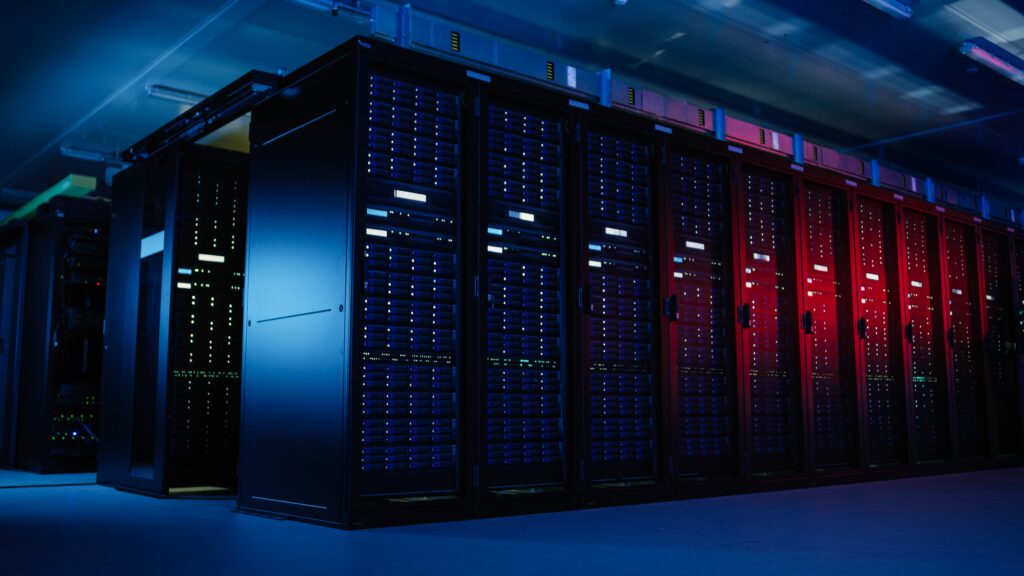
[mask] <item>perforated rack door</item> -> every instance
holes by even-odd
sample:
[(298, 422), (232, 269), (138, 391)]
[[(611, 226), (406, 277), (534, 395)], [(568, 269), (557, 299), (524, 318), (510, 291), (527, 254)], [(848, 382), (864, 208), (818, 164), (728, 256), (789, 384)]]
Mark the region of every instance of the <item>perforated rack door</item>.
[(732, 336), (729, 312), (731, 271), (730, 203), (725, 184), (724, 168), (720, 161), (710, 161), (693, 155), (673, 152), (670, 156), (670, 188), (672, 196), (672, 299), (676, 317), (673, 326), (675, 340), (673, 364), (677, 380), (679, 452), (677, 456), (677, 470), (682, 475), (722, 474), (734, 470), (736, 458), (736, 391), (729, 340)]
[(744, 224), (744, 267), (742, 277), (743, 303), (738, 312), (738, 320), (743, 329), (744, 354), (752, 427), (752, 464), (755, 471), (790, 470), (799, 467), (801, 438), (800, 391), (797, 375), (798, 364), (797, 329), (794, 284), (793, 194), (789, 177), (749, 169), (744, 175), (745, 194), (742, 217)]
[(487, 302), (483, 344), (485, 376), (481, 392), (485, 397), (482, 429), (486, 435), (483, 478), (488, 488), (558, 485), (565, 480), (564, 393), (562, 330), (563, 319), (562, 226), (563, 203), (561, 169), (561, 123), (556, 119), (494, 104), (486, 111), (486, 199), (484, 203), (484, 243), (481, 252), (483, 274), (480, 289)]
[(850, 292), (850, 249), (847, 200), (843, 192), (809, 184), (804, 198), (805, 236), (805, 310), (801, 319), (801, 329), (807, 339), (807, 363), (813, 401), (814, 459), (816, 466), (852, 464), (857, 456), (856, 395), (856, 377)]
[(458, 235), (459, 100), (454, 94), (380, 74), (370, 74), (369, 96), (367, 185), (359, 194), (359, 210), (365, 217), (365, 228), (356, 232), (362, 249), (357, 262), (361, 272), (363, 293), (354, 336), (362, 342), (354, 371), (355, 437), (359, 449), (356, 493), (362, 496), (449, 495), (457, 490), (458, 451), (457, 284), (459, 278), (456, 240)]
[(909, 321), (904, 331), (908, 344), (913, 403), (912, 408), (915, 458), (920, 462), (948, 458), (949, 440), (947, 382), (943, 338), (942, 295), (942, 280), (940, 273), (938, 224), (935, 217), (909, 210), (903, 212), (906, 260), (906, 293)]
[(584, 383), (589, 393), (590, 478), (593, 483), (647, 479), (655, 475), (655, 394), (653, 374), (654, 316), (654, 285), (649, 147), (645, 144), (592, 130), (585, 138), (585, 249), (587, 263), (585, 280), (583, 328), (586, 341)]
[(860, 316), (857, 329), (860, 340), (866, 392), (868, 449), (870, 462), (888, 462), (900, 460), (904, 457), (906, 443), (905, 422), (905, 405), (902, 368), (902, 344), (900, 331), (898, 260), (895, 209), (892, 205), (861, 197), (858, 202), (857, 214), (858, 220), (859, 268), (855, 284), (858, 290)]
[(980, 343), (978, 304), (978, 285), (975, 236), (973, 227), (958, 222), (946, 220), (945, 228), (950, 326), (947, 336), (952, 356), (952, 380), (955, 397), (959, 450), (961, 456), (981, 456), (986, 447), (987, 425)]
[(985, 338), (989, 368), (989, 379), (993, 388), (999, 453), (1004, 454), (1018, 453), (1021, 448), (1021, 430), (1014, 309), (1010, 244), (1009, 237), (985, 230), (982, 234), (982, 242), (985, 277), (985, 309), (988, 333)]
[(167, 466), (168, 486), (190, 485), (197, 483), (234, 485), (239, 442), (242, 293), (245, 264), (245, 231), (247, 183), (244, 170), (191, 159), (183, 156), (175, 238), (171, 337), (172, 353), (168, 441), (170, 461)]

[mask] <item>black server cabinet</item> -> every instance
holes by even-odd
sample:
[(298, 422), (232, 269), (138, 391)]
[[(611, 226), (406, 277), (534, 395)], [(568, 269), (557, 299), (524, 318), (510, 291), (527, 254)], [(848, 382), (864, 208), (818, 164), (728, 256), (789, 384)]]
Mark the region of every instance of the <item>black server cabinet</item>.
[(97, 443), (102, 432), (99, 426), (99, 402), (103, 341), (103, 317), (106, 285), (107, 243), (110, 208), (105, 200), (56, 198), (40, 208), (28, 227), (28, 258), (22, 326), (18, 410), (16, 461), (18, 467), (40, 473), (95, 470)]
[(915, 461), (945, 460), (949, 457), (949, 427), (948, 392), (945, 357), (942, 278), (937, 217), (905, 208), (903, 212), (906, 272), (904, 276), (904, 290), (907, 302), (907, 323), (904, 330), (904, 337), (907, 342), (911, 393), (912, 435), (910, 449)]
[(723, 161), (672, 147), (667, 156), (668, 195), (668, 252), (671, 256), (668, 303), (670, 370), (666, 377), (674, 394), (674, 443), (675, 473), (681, 478), (733, 475), (737, 472), (738, 454), (737, 404), (732, 303), (733, 295), (731, 195), (728, 184), (728, 167)]
[(849, 222), (850, 206), (846, 193), (808, 182), (803, 196), (804, 312), (800, 319), (800, 329), (806, 341), (805, 372), (808, 378), (812, 421), (810, 432), (813, 436), (813, 462), (816, 467), (852, 465), (858, 462), (858, 448), (856, 360), (854, 355)]
[(469, 227), (465, 221), (463, 158), (466, 151), (467, 85), (445, 83), (445, 78), (465, 78), (465, 70), (414, 57), (395, 48), (360, 39), (337, 48), (285, 79), (282, 91), (254, 108), (251, 136), (253, 147), (248, 236), (243, 412), (239, 507), (349, 527), (461, 510), (470, 503), (464, 407), (465, 363), (464, 303), (474, 284), (466, 279), (460, 247)]
[(566, 250), (567, 202), (565, 161), (569, 144), (566, 113), (553, 104), (545, 108), (532, 90), (503, 79), (495, 79), (480, 94), (477, 130), (479, 157), (477, 180), (478, 198), (476, 240), (467, 244), (466, 255), (476, 254), (475, 288), (478, 292), (476, 372), (477, 438), (479, 485), (482, 496), (504, 498), (533, 495), (562, 498), (571, 486), (569, 468), (572, 449), (568, 415), (570, 402), (567, 389), (568, 361), (565, 296), (568, 280)]
[(22, 221), (11, 221), (0, 230), (0, 467), (13, 467), (15, 463), (17, 428), (17, 412), (19, 388), (21, 338), (28, 246), (27, 225)]
[(799, 376), (799, 335), (797, 323), (795, 209), (792, 177), (747, 166), (740, 175), (743, 197), (737, 207), (742, 228), (739, 283), (740, 296), (736, 319), (741, 338), (747, 436), (750, 471), (757, 473), (796, 471), (803, 465), (801, 391)]
[(580, 351), (582, 427), (585, 479), (590, 490), (600, 490), (652, 486), (663, 479), (661, 394), (659, 367), (660, 311), (657, 306), (659, 291), (655, 184), (654, 141), (622, 130), (593, 111), (582, 116), (577, 160), (579, 172), (579, 323)]
[(991, 394), (993, 394), (995, 422), (997, 429), (997, 453), (1002, 454), (1015, 454), (1021, 451), (1021, 422), (1017, 367), (1017, 334), (1015, 329), (1013, 284), (1011, 260), (1012, 256), (1010, 240), (1007, 236), (985, 229), (982, 233), (982, 246), (985, 286), (984, 302), (987, 332), (983, 339), (986, 352), (986, 360)]
[(976, 242), (976, 229), (971, 225), (947, 219), (944, 223), (945, 237), (946, 272), (948, 289), (949, 321), (947, 329), (947, 338), (950, 351), (950, 378), (953, 391), (956, 421), (956, 455), (967, 458), (984, 456), (988, 448), (988, 429), (986, 395), (982, 360), (983, 350), (981, 346), (981, 319), (978, 307), (978, 254)]
[(862, 438), (866, 437), (867, 462), (874, 464), (903, 461), (906, 453), (906, 405), (903, 368), (900, 299), (900, 280), (896, 208), (891, 204), (861, 196), (857, 203), (857, 244), (858, 262), (855, 283), (859, 300), (857, 334), (862, 371), (862, 395), (866, 424)]
[(116, 304), (107, 308), (105, 365), (103, 387), (105, 441), (100, 446), (98, 482), (150, 494), (233, 490), (236, 482), (241, 351), (242, 294), (244, 265), (247, 159), (246, 154), (193, 145), (180, 148), (132, 167), (118, 175), (114, 182), (108, 301)]

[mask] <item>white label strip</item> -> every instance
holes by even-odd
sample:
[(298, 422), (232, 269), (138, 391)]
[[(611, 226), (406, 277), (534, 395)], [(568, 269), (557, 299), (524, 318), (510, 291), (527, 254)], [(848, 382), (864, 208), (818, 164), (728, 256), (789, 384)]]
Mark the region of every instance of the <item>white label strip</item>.
[(410, 200), (420, 202), (427, 202), (427, 197), (425, 194), (402, 190), (396, 189), (394, 191), (394, 197), (402, 199)]
[(488, 227), (487, 229), (487, 233), (492, 235), (501, 236), (503, 235), (503, 230), (498, 228)]
[(199, 261), (219, 263), (224, 263), (226, 258), (222, 255), (218, 255), (199, 253), (198, 258)]
[(951, 290), (954, 295), (962, 295), (962, 291), (963, 290), (954, 288)]
[(846, 186), (847, 185), (851, 187), (855, 188), (859, 187), (857, 182), (850, 179), (845, 179)]
[(794, 163), (793, 163), (789, 166), (795, 171), (800, 172), (804, 172), (804, 167), (801, 165)]
[(384, 210), (375, 209), (371, 208), (367, 208), (366, 213), (371, 216), (380, 217), (388, 217), (388, 212)]
[(818, 264), (814, 264), (813, 267), (815, 271), (826, 273), (829, 272), (829, 268), (826, 266)]
[(612, 236), (622, 237), (624, 238), (628, 237), (628, 232), (625, 230), (609, 227), (605, 227), (605, 233)]
[(744, 150), (742, 147), (735, 146), (731, 145), (727, 146), (728, 151), (738, 154), (743, 154)]
[(572, 66), (567, 66), (566, 69), (567, 85), (572, 88), (577, 88), (577, 69)]
[(770, 255), (758, 253), (754, 252), (756, 253), (753, 253), (753, 259), (757, 261), (770, 262), (771, 260)]
[(389, 237), (388, 236), (388, 231), (384, 230), (372, 228), (366, 228), (366, 235), (385, 238)]
[(503, 253), (504, 249), (504, 248), (500, 246), (488, 245), (487, 247), (487, 251), (492, 253), (501, 254)]
[(686, 241), (685, 245), (687, 248), (704, 251), (706, 246), (702, 243), (690, 241)]
[(876, 281), (880, 281), (880, 277), (878, 274), (872, 273), (866, 273), (865, 275), (868, 280)]
[(678, 256), (672, 258), (675, 263), (683, 263), (683, 258)]
[(986, 300), (989, 301), (994, 301), (995, 299), (992, 295), (986, 294)]
[(673, 132), (672, 128), (663, 125), (657, 124), (655, 124), (654, 128), (656, 131), (668, 134), (672, 134)]
[(189, 289), (193, 288), (191, 283), (183, 282), (179, 282), (175, 285), (180, 289)]
[(189, 268), (180, 268), (176, 271), (181, 275), (192, 275), (193, 271)]
[(601, 268), (602, 266), (601, 262), (596, 260), (589, 260), (588, 265), (591, 267), (597, 268)]
[(772, 144), (772, 148), (775, 150), (779, 150), (780, 148), (779, 136), (777, 132), (772, 132), (771, 140)]
[(599, 244), (588, 244), (588, 249), (595, 251), (601, 251), (603, 247)]
[(911, 281), (910, 283), (912, 287), (919, 288), (923, 288), (923, 283), (919, 281)]
[(673, 275), (676, 278), (683, 278), (683, 273), (681, 272), (674, 272)]
[(513, 218), (519, 219), (523, 221), (531, 222), (535, 222), (535, 216), (531, 213), (509, 210), (508, 215)]
[(144, 238), (141, 241), (140, 259), (143, 259), (151, 255), (159, 253), (164, 250), (164, 231), (160, 231)]

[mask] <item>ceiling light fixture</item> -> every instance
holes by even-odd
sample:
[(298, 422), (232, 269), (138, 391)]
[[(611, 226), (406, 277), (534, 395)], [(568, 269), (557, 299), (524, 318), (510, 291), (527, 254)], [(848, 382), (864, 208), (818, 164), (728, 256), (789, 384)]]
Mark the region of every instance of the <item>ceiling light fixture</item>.
[(166, 86), (152, 84), (154, 85), (146, 85), (146, 92), (149, 96), (175, 102), (187, 104), (193, 106), (207, 98), (206, 95)]
[(960, 48), (960, 52), (969, 58), (1024, 86), (1024, 72), (1021, 59), (1007, 52), (983, 38), (976, 38), (964, 41)]
[(61, 154), (65, 157), (74, 159), (100, 163), (113, 166), (126, 167), (130, 164), (115, 156), (109, 155), (99, 151), (76, 148), (68, 145), (63, 145), (60, 149)]
[(878, 9), (895, 18), (903, 20), (908, 19), (913, 15), (913, 10), (906, 4), (898, 0), (863, 0), (868, 4)]

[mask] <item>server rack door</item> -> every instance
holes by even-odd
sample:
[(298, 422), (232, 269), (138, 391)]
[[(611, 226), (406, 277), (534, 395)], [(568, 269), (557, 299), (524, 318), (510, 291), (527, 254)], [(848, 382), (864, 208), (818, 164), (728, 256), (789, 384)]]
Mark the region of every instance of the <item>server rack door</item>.
[(1014, 246), (1013, 251), (1014, 265), (1015, 297), (1017, 323), (1015, 327), (1017, 342), (1017, 353), (1016, 357), (1017, 373), (1016, 385), (1019, 404), (1018, 415), (1022, 422), (1020, 429), (1024, 435), (1024, 393), (1020, 393), (1024, 385), (1024, 343), (1024, 238), (1016, 237), (1013, 242)]
[(364, 502), (454, 498), (460, 489), (459, 354), (457, 286), (462, 282), (457, 247), (461, 224), (459, 217), (460, 99), (455, 93), (384, 71), (369, 74), (366, 180), (358, 195), (357, 212), (366, 224), (355, 233), (362, 249), (356, 264), (363, 295), (355, 314), (355, 353), (353, 373), (353, 443), (357, 442), (353, 494)]
[(806, 374), (808, 375), (813, 408), (814, 462), (816, 466), (848, 465), (855, 463), (858, 453), (856, 417), (857, 413), (856, 394), (857, 388), (852, 319), (849, 235), (849, 212), (845, 193), (808, 183), (804, 197), (804, 215), (805, 309), (801, 317), (800, 329), (807, 341)]
[(567, 478), (564, 318), (563, 300), (565, 295), (563, 162), (562, 121), (551, 114), (534, 111), (527, 106), (491, 101), (482, 114), (483, 158), (481, 162), (482, 202), (479, 291), (484, 309), (481, 314), (480, 418), (481, 488), (506, 494), (564, 488)]
[(905, 396), (900, 328), (898, 255), (895, 207), (889, 204), (861, 197), (857, 204), (859, 258), (856, 282), (860, 313), (857, 329), (862, 360), (866, 405), (866, 427), (868, 460), (873, 463), (895, 462), (904, 458), (906, 442)]
[(1010, 240), (1004, 235), (985, 230), (982, 234), (982, 240), (985, 287), (985, 312), (987, 319), (987, 333), (984, 340), (987, 350), (987, 355), (990, 387), (994, 393), (998, 454), (1011, 454), (1021, 452), (1021, 428), (1019, 396), (1017, 384), (1016, 345), (1017, 341), (1015, 327)]
[(907, 298), (908, 318), (904, 336), (907, 341), (912, 394), (913, 433), (912, 444), (915, 460), (922, 461), (945, 459), (949, 453), (948, 401), (943, 336), (942, 295), (938, 224), (935, 217), (906, 209), (903, 213), (906, 270), (904, 290)]
[(652, 482), (657, 476), (657, 393), (655, 377), (656, 314), (654, 308), (656, 285), (654, 265), (654, 239), (651, 153), (649, 144), (599, 129), (590, 129), (583, 137), (583, 248), (586, 264), (581, 287), (584, 406), (589, 462), (588, 478), (593, 487)]
[(737, 458), (737, 405), (732, 338), (732, 275), (730, 199), (726, 183), (724, 163), (720, 160), (711, 160), (690, 153), (673, 150), (669, 153), (670, 235), (672, 261), (668, 309), (672, 320), (670, 364), (676, 387), (677, 439), (676, 470), (680, 476), (697, 476), (735, 473)]
[(955, 409), (957, 422), (958, 455), (968, 457), (984, 455), (987, 445), (987, 425), (984, 381), (982, 374), (977, 279), (978, 275), (974, 227), (954, 221), (945, 220), (945, 234), (950, 325), (947, 334), (948, 345), (951, 349), (951, 380), (955, 396)]
[(27, 227), (20, 223), (9, 223), (2, 232), (5, 236), (0, 246), (0, 318), (0, 467), (9, 467), (15, 464), (17, 420), (17, 408), (19, 401), (19, 391), (21, 335), (27, 256)]
[(741, 211), (743, 234), (741, 289), (742, 304), (737, 311), (737, 321), (742, 330), (744, 365), (750, 417), (752, 452), (750, 462), (754, 473), (797, 469), (801, 464), (801, 434), (802, 426), (796, 317), (794, 211), (792, 183), (788, 176), (747, 168), (742, 175), (744, 195)]

